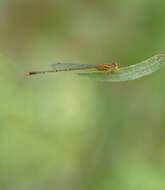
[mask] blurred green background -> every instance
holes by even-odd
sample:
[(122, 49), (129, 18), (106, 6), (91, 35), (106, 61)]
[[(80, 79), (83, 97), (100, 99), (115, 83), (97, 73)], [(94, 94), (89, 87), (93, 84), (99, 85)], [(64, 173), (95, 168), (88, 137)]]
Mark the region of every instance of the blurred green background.
[(68, 1), (22, 0), (0, 0), (0, 9), (0, 100), (0, 190), (52, 190), (56, 189), (65, 190), (82, 190), (86, 189), (95, 190), (161, 190), (165, 189), (165, 98), (164, 78), (165, 70), (164, 68), (150, 76), (134, 81), (119, 83), (109, 83), (94, 81), (69, 73), (61, 73), (25, 78), (23, 72), (38, 70), (48, 70), (51, 64), (57, 62), (90, 63), (110, 63), (115, 60), (122, 66), (130, 65), (146, 59), (154, 55), (165, 51), (165, 26), (164, 22), (165, 14), (165, 1), (159, 0), (117, 0), (72, 0)]

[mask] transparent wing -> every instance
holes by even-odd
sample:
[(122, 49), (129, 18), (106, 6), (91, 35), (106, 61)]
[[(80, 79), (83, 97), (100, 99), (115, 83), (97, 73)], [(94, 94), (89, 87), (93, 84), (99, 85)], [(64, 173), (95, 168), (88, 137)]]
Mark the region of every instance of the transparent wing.
[(93, 64), (81, 64), (67, 63), (56, 63), (51, 65), (52, 69), (55, 69), (60, 71), (61, 70), (75, 70), (88, 69), (97, 67), (99, 65)]

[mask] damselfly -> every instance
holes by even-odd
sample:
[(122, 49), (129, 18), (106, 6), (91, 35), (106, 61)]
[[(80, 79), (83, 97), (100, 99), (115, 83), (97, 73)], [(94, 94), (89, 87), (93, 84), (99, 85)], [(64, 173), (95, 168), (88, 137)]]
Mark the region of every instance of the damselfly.
[(68, 71), (81, 70), (79, 71), (83, 70), (87, 70), (91, 69), (99, 71), (114, 71), (118, 70), (118, 64), (116, 62), (112, 62), (112, 64), (81, 64), (65, 63), (56, 63), (51, 65), (52, 69), (52, 70), (47, 71), (43, 71), (27, 72), (26, 71), (25, 76), (27, 76), (39, 74), (44, 74), (56, 72)]

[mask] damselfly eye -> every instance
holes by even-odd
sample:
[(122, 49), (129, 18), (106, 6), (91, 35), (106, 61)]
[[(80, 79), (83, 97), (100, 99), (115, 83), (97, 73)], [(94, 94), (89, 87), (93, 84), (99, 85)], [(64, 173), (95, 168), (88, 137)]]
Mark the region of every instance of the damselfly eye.
[(114, 70), (118, 70), (118, 66), (119, 67), (117, 62), (113, 62), (112, 65), (114, 69)]

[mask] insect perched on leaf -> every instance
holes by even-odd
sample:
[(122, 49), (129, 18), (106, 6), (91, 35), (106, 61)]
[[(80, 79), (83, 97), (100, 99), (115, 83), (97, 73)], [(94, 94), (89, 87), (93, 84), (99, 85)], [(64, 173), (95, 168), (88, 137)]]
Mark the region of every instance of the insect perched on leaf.
[(79, 76), (86, 77), (96, 80), (110, 82), (117, 82), (133, 80), (149, 75), (156, 71), (162, 67), (165, 66), (165, 53), (162, 53), (140, 62), (139, 63), (124, 67), (120, 67), (117, 72), (109, 73), (106, 74), (106, 75), (101, 72), (98, 71), (94, 72), (84, 72), (79, 73), (78, 72)]
[(118, 64), (115, 62), (111, 63), (113, 64), (81, 64), (65, 63), (59, 63), (53, 64), (51, 65), (52, 69), (53, 70), (45, 71), (41, 71), (27, 72), (26, 71), (25, 76), (27, 76), (39, 74), (44, 74), (56, 72), (69, 71), (73, 71), (80, 70), (78, 71), (85, 70), (91, 70), (89, 69), (100, 71), (114, 71), (118, 70)]

